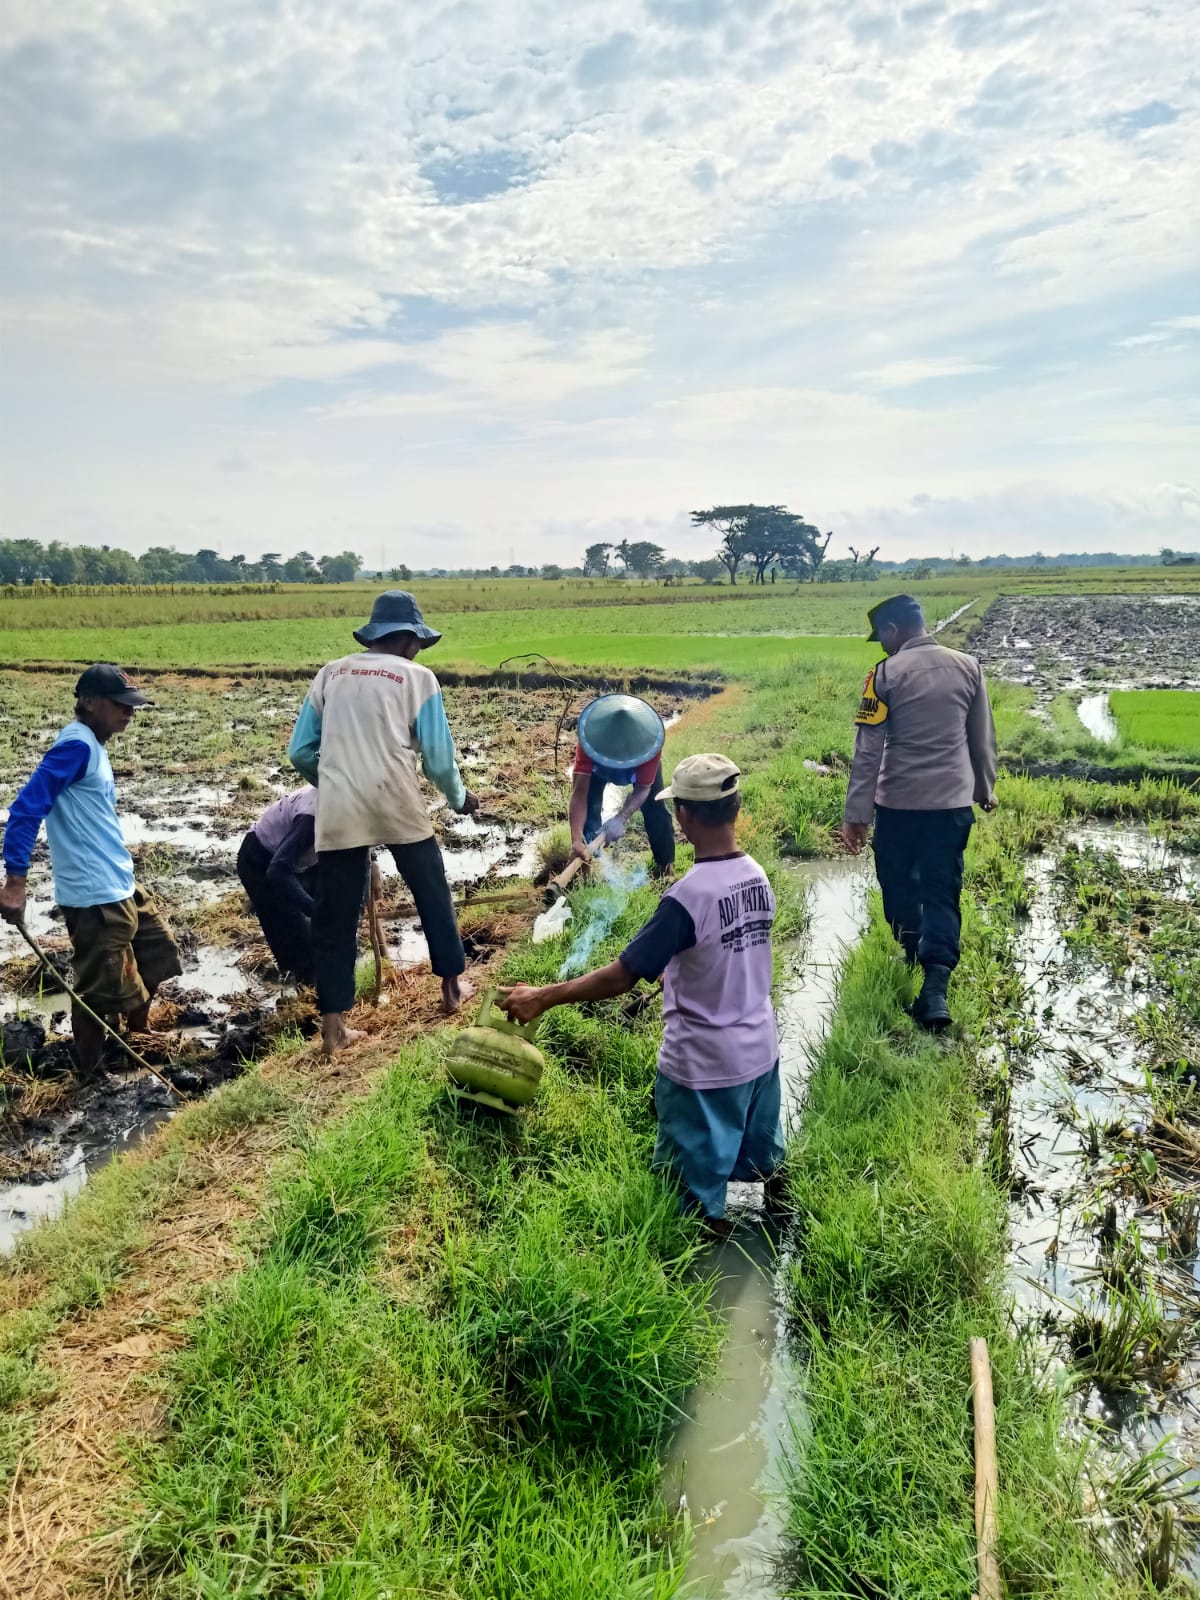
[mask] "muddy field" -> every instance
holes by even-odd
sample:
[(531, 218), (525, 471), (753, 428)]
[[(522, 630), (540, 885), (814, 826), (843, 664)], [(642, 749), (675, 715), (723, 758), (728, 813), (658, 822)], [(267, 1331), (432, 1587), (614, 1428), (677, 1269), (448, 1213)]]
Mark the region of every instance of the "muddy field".
[[(203, 1093), (288, 1037), (304, 1040), (317, 1026), (311, 997), (283, 991), (234, 872), (237, 849), (248, 826), (296, 778), (286, 759), (286, 743), (306, 687), (306, 680), (217, 678), (164, 675), (144, 680), (155, 701), (111, 747), (122, 824), (141, 880), (166, 910), (180, 944), (185, 975), (161, 990), (150, 1018), (155, 1033), (138, 1041), (145, 1058), (188, 1097)], [(167, 1086), (129, 1066), (114, 1045), (102, 1079), (83, 1085), (72, 1072), (66, 996), (42, 971), (15, 929), (0, 924), (0, 1245), (84, 1181), (87, 1167), (143, 1136), (180, 1101)], [(431, 790), (430, 802), (455, 893), (480, 892), (537, 874), (537, 829), (563, 814), (575, 716), (594, 690), (478, 683), (447, 685), (445, 695), (465, 780), (483, 802), (477, 819), (452, 816)], [(0, 799), (6, 802), (70, 715), (72, 675), (10, 672), (0, 713), (0, 759), (11, 783)], [(390, 857), (384, 853), (382, 918), (388, 956), (398, 972), (426, 960), (427, 950)], [(69, 974), (68, 944), (52, 895), (45, 838), (41, 839), (31, 872), (28, 926), (63, 973)], [(495, 945), (495, 918), (475, 911), (464, 934), (469, 957), (484, 959)], [(677, 687), (643, 690), (667, 721), (679, 715), (685, 699)]]
[(1001, 596), (991, 605), (970, 638), (970, 649), (991, 673), (1050, 695), (1082, 687), (1196, 688), (1196, 662), (1200, 657), (1200, 599), (1194, 596), (1093, 595), (1087, 596), (1032, 598)]

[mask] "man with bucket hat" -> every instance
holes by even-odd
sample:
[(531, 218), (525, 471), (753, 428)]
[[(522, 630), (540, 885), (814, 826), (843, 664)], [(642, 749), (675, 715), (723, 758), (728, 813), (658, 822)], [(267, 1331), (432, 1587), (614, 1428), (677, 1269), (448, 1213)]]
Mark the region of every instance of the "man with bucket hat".
[[(137, 709), (152, 704), (121, 670), (108, 663), (87, 667), (75, 685), (75, 718), (64, 727), (10, 807), (2, 848), (7, 877), (0, 891), (0, 916), (15, 924), (24, 921), (27, 899), (27, 876), (39, 829), (45, 821), (56, 898), (71, 938), (75, 985), (85, 1003), (101, 1017), (124, 1015), (132, 1032), (146, 1029), (151, 998), (161, 983), (182, 973), (178, 949), (163, 919), (136, 880), (117, 814), (115, 784), (106, 746), (112, 736), (127, 729)], [(103, 1057), (104, 1033), (95, 1018), (73, 1006), (72, 1027), (77, 1061), (83, 1074), (95, 1072)]]
[(868, 673), (857, 715), (855, 754), (846, 798), (842, 839), (855, 854), (863, 848), (873, 818), (876, 869), (888, 921), (909, 962), (923, 966), (923, 987), (911, 1010), (920, 1026), (938, 1033), (952, 1025), (946, 987), (959, 958), (960, 906), (964, 853), (974, 819), (974, 803), (989, 812), (995, 808), (996, 745), (992, 714), (982, 671), (976, 659), (940, 645), (928, 634), (919, 602), (912, 595), (896, 595), (870, 609), (870, 640), (881, 644), (886, 658)]
[[(674, 863), (675, 843), (671, 816), (663, 802), (661, 756), (666, 734), (661, 718), (644, 700), (624, 694), (608, 694), (591, 701), (579, 716), (573, 781), (568, 813), (573, 855), (588, 859), (592, 841), (614, 842), (622, 836), (630, 818), (641, 810), (657, 873), (666, 873)], [(617, 813), (605, 824), (601, 818), (606, 785), (631, 786), (631, 791)]]
[(357, 933), (365, 896), (371, 847), (386, 844), (413, 899), (429, 947), (432, 970), (441, 979), (444, 1009), (452, 1014), (472, 991), (462, 978), (466, 962), (442, 857), (418, 781), (418, 764), (456, 812), (471, 815), (479, 803), (463, 784), (437, 678), (415, 658), (442, 637), (426, 623), (412, 593), (389, 590), (376, 599), (369, 622), (353, 634), (365, 650), (328, 663), (314, 679), (292, 734), (288, 755), (302, 775), (319, 788), (315, 840), (318, 857), (318, 884), (312, 922), (313, 958), (325, 1053), (344, 1048), (361, 1036), (345, 1026), (345, 1014), (354, 1004)]

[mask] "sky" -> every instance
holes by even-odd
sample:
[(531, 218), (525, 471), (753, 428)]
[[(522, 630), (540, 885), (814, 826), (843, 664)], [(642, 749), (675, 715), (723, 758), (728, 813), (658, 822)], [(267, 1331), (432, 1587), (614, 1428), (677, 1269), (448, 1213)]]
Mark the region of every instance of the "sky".
[(504, 4), (330, 0), (8, 0), (0, 79), (5, 201), (0, 216), (0, 504), (7, 536), (243, 553), (358, 550), (368, 565), (574, 564), (593, 540), (652, 538), (674, 555), (709, 555), (712, 536), (691, 527), (690, 510), (726, 502), (782, 503), (834, 535), (830, 556), (879, 544), (882, 557), (1200, 547), (1200, 0), (926, 0), (890, 5), (874, 0), (505, 0)]

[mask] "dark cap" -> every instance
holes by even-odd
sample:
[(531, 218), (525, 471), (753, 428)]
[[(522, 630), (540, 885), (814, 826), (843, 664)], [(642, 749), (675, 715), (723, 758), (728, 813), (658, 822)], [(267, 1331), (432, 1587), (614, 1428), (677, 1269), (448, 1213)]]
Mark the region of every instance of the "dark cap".
[(924, 618), (920, 602), (913, 595), (901, 594), (887, 598), (868, 610), (868, 619), (871, 625), (871, 631), (867, 636), (869, 641), (879, 642), (881, 627), (896, 625), (904, 627), (924, 627)]
[(443, 636), (426, 624), (415, 598), (410, 592), (392, 590), (379, 595), (374, 603), (369, 622), (352, 635), (360, 644), (367, 645), (390, 634), (401, 632), (413, 633), (421, 642), (421, 649), (436, 644)]
[(154, 704), (141, 691), (134, 686), (126, 674), (111, 664), (95, 664), (84, 671), (76, 683), (75, 692), (77, 698), (93, 697), (106, 698), (127, 706), (142, 707)]

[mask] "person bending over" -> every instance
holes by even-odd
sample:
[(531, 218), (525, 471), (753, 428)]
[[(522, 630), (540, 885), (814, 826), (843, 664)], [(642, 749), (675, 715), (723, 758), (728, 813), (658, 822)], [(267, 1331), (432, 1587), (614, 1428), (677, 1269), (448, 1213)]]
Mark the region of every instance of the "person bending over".
[(312, 984), (314, 975), (311, 938), (311, 921), (317, 872), (315, 833), (317, 789), (309, 783), (273, 802), (246, 834), (238, 852), (237, 871), (281, 976), (290, 974), (301, 983)]
[(681, 831), (695, 849), (695, 865), (664, 894), (656, 911), (615, 962), (580, 977), (542, 987), (519, 985), (501, 992), (500, 1002), (510, 1017), (527, 1023), (554, 1006), (598, 1000), (626, 993), (640, 980), (663, 980), (664, 1029), (655, 1087), (658, 1133), (653, 1165), (679, 1182), (686, 1206), (699, 1212), (714, 1233), (725, 1234), (726, 1187), (729, 1181), (766, 1181), (770, 1199), (779, 1198), (783, 1152), (778, 1038), (771, 994), (774, 896), (763, 868), (736, 845), (735, 825), (740, 806), (740, 772), (725, 756), (707, 753), (682, 760), (662, 798), (672, 800)]
[[(590, 845), (598, 839), (609, 844), (622, 837), (629, 821), (640, 809), (658, 875), (665, 875), (673, 865), (675, 854), (674, 829), (663, 797), (661, 754), (665, 738), (664, 725), (656, 712), (643, 700), (623, 694), (611, 694), (590, 702), (580, 714), (568, 816), (574, 856), (590, 859)], [(603, 795), (608, 784), (631, 789), (617, 813), (606, 824), (602, 820)]]

